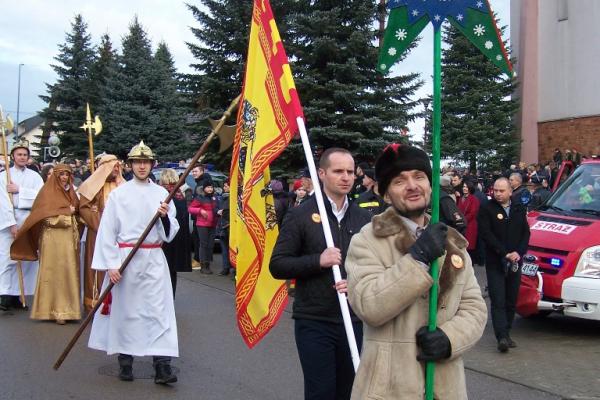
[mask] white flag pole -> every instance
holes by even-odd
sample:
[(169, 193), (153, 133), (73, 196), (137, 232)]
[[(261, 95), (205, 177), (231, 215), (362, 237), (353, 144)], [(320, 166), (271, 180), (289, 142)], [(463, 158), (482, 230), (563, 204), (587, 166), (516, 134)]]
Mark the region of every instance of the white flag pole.
[[(302, 117), (297, 117), (297, 122), (311, 178), (314, 184), (314, 193), (316, 198), (322, 226), (328, 248), (335, 247), (324, 202), (312, 153), (306, 128)], [(338, 297), (350, 350), (355, 372), (357, 371), (360, 360), (349, 309), (346, 294), (337, 292)], [(338, 265), (334, 265), (332, 268), (334, 279), (336, 283), (343, 279)]]

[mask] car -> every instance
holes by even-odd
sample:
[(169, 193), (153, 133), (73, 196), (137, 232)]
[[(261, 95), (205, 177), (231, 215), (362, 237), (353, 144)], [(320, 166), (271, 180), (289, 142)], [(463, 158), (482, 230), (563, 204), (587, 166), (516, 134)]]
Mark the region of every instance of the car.
[[(227, 175), (219, 171), (208, 170), (205, 172), (210, 175), (213, 181), (215, 192), (219, 196), (222, 192), (224, 183), (227, 179)], [(196, 187), (196, 183), (193, 176), (189, 173), (186, 177), (184, 185), (182, 185), (182, 189), (189, 201), (194, 192)], [(160, 181), (161, 172), (168, 167), (157, 167), (152, 170), (152, 172), (155, 177), (157, 182)], [(184, 172), (186, 168), (176, 166), (172, 168), (180, 175)]]
[(528, 218), (531, 234), (527, 253), (523, 257), (524, 262), (521, 268), (521, 287), (517, 304), (517, 312), (524, 317), (535, 316), (544, 316), (554, 312), (560, 312), (565, 315), (585, 319), (600, 320), (600, 158), (591, 158), (583, 161), (541, 207), (529, 213)]

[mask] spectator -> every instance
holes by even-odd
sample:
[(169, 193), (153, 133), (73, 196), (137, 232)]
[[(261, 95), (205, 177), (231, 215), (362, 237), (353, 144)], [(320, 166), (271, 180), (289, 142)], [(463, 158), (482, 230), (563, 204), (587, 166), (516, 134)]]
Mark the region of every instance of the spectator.
[(499, 178), (494, 184), (494, 198), (486, 204), (481, 207), (478, 220), (480, 234), (485, 242), (486, 250), (486, 272), (491, 305), (491, 313), (494, 331), (498, 343), (497, 350), (503, 353), (517, 346), (516, 342), (510, 337), (510, 333), (514, 317), (521, 276), (520, 267), (522, 263), (522, 258), (528, 247), (530, 232), (526, 217), (526, 208), (522, 203), (511, 200), (512, 191), (511, 186), (506, 178)]
[(458, 207), (456, 199), (454, 196), (454, 190), (451, 183), (451, 178), (448, 176), (442, 176), (440, 179), (440, 215), (440, 221), (457, 230), (459, 233), (464, 234), (467, 224), (467, 223), (463, 214)]
[(294, 183), (293, 187), (293, 191), (295, 195), (294, 206), (294, 207), (298, 206), (309, 197), (307, 191), (304, 187), (301, 179), (297, 179)]
[(479, 202), (474, 195), (475, 189), (475, 184), (471, 181), (466, 181), (463, 185), (463, 194), (458, 201), (458, 207), (466, 218), (466, 229), (464, 235), (468, 242), (467, 250), (472, 260), (476, 259), (475, 251), (477, 244), (478, 231), (477, 218), (480, 206)]
[(196, 197), (190, 204), (188, 208), (189, 213), (196, 217), (196, 227), (198, 235), (199, 247), (199, 252), (198, 256), (202, 274), (212, 274), (210, 267), (213, 257), (214, 242), (216, 232), (218, 203), (214, 194), (214, 189), (212, 183), (207, 183), (203, 186), (202, 195)]
[(230, 189), (229, 180), (226, 180), (223, 184), (223, 192), (219, 204), (219, 208), (217, 214), (220, 216), (217, 229), (217, 236), (219, 239), (222, 255), (222, 262), (223, 266), (222, 271), (218, 274), (224, 276), (228, 275), (231, 268), (229, 257), (229, 238), (230, 216)]
[(44, 183), (46, 182), (48, 178), (52, 175), (54, 169), (54, 165), (52, 164), (47, 164), (43, 166), (43, 167), (40, 174)]
[(359, 195), (356, 201), (359, 206), (360, 207), (368, 211), (373, 215), (378, 215), (385, 211), (389, 205), (384, 200), (378, 190), (378, 186), (375, 175), (375, 170), (370, 168), (364, 169), (363, 186), (368, 189)]
[[(191, 243), (189, 227), (189, 214), (187, 208), (187, 203), (184, 194), (178, 188), (172, 200), (176, 210), (176, 218), (180, 227), (179, 230), (171, 242), (164, 242), (162, 248), (168, 264), (173, 291), (173, 295), (175, 295), (177, 284), (177, 272), (191, 272), (191, 261), (190, 257), (191, 249)], [(168, 168), (162, 171), (160, 178), (160, 184), (170, 193), (174, 188), (179, 179), (176, 170)]]
[(287, 193), (283, 189), (283, 185), (280, 181), (276, 180), (271, 180), (270, 184), (274, 200), (274, 204), (276, 213), (278, 227), (281, 227), (284, 218), (289, 206), (289, 199)]
[(556, 165), (560, 165), (561, 164), (563, 160), (563, 156), (562, 153), (559, 148), (555, 148), (553, 155), (553, 161)]
[(531, 195), (529, 191), (523, 185), (523, 178), (521, 173), (515, 172), (510, 175), (509, 180), (510, 185), (512, 193), (511, 202), (517, 204), (522, 204), (527, 206), (531, 199)]
[(305, 168), (302, 172), (300, 179), (301, 179), (302, 183), (303, 186), (307, 193), (307, 197), (312, 197), (314, 193), (314, 188), (311, 176), (308, 168)]

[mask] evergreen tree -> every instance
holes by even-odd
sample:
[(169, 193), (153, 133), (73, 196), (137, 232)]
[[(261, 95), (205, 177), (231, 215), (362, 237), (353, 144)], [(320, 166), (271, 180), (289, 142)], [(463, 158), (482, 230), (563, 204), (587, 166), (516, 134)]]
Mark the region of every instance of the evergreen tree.
[(109, 34), (105, 34), (101, 37), (101, 41), (96, 59), (91, 68), (90, 79), (91, 77), (91, 84), (90, 103), (92, 106), (96, 106), (96, 110), (91, 110), (95, 114), (104, 109), (103, 99), (107, 96), (105, 93), (107, 80), (109, 75), (116, 64), (116, 60), (117, 54), (113, 47)]
[(177, 74), (172, 56), (166, 44), (162, 41), (158, 46), (154, 56), (155, 69), (153, 70), (156, 82), (158, 86), (152, 102), (152, 107), (155, 108), (161, 122), (161, 139), (156, 146), (156, 152), (160, 155), (161, 159), (173, 161), (180, 159), (186, 159), (192, 156), (195, 151), (189, 138), (185, 132), (185, 111), (181, 96), (177, 89)]
[(86, 103), (95, 96), (90, 77), (90, 71), (95, 59), (94, 49), (91, 44), (91, 37), (87, 32), (87, 26), (81, 15), (76, 15), (71, 27), (71, 32), (66, 34), (66, 39), (64, 44), (59, 45), (59, 54), (54, 58), (59, 64), (51, 66), (58, 75), (57, 83), (51, 84), (46, 84), (48, 94), (39, 97), (49, 105), (40, 114), (45, 120), (42, 143), (45, 143), (51, 131), (60, 133), (62, 155), (87, 158), (87, 136), (81, 128), (86, 116)]
[[(198, 0), (200, 6), (186, 4), (198, 23), (198, 27), (191, 27), (197, 42), (187, 44), (197, 62), (192, 65), (197, 73), (184, 76), (182, 80), (182, 90), (186, 93), (190, 110), (194, 113), (197, 123), (193, 130), (198, 133), (193, 138), (199, 142), (210, 133), (210, 129), (205, 118), (220, 118), (232, 100), (241, 93), (245, 67), (253, 2), (248, 0)], [(282, 0), (271, 3), (277, 24), (288, 52), (288, 37), (293, 34), (288, 25), (288, 16), (295, 10), (300, 9), (301, 3), (295, 0)], [(230, 152), (225, 153), (226, 156), (216, 154), (217, 145), (215, 144), (207, 156), (207, 160), (216, 163), (220, 169), (229, 170)], [(235, 124), (235, 113), (227, 123), (231, 125)]]
[(129, 27), (129, 33), (122, 40), (122, 55), (118, 56), (116, 65), (111, 71), (105, 88), (104, 109), (104, 123), (109, 133), (98, 136), (98, 146), (105, 150), (113, 152), (124, 158), (128, 151), (142, 140), (153, 149), (162, 160), (179, 156), (174, 141), (180, 140), (183, 120), (176, 109), (179, 105), (173, 75), (173, 62), (166, 46), (162, 46), (157, 58), (153, 56), (150, 42), (146, 33), (136, 17)]
[[(295, 33), (293, 73), (297, 76), (296, 83), (303, 106), (312, 145), (317, 155), (324, 149), (330, 147), (344, 147), (353, 152), (357, 161), (373, 161), (386, 143), (401, 141), (400, 131), (418, 115), (412, 110), (419, 102), (411, 99), (422, 84), (416, 74), (393, 77), (379, 75), (376, 69), (378, 51), (375, 19), (378, 15), (378, 1), (350, 0), (315, 0), (306, 3), (304, 12), (292, 19)], [(305, 165), (299, 142), (291, 144), (283, 155), (288, 168), (297, 169)]]
[[(378, 0), (296, 0), (271, 3), (290, 63), (304, 110), (316, 156), (326, 147), (339, 146), (348, 148), (356, 154), (358, 159), (373, 159), (386, 142), (401, 140), (398, 133), (417, 115), (412, 111), (419, 101), (410, 100), (421, 83), (415, 74), (391, 78), (379, 76), (376, 71), (377, 54), (375, 22)], [(252, 2), (247, 0), (200, 0), (208, 11), (187, 5), (202, 27), (193, 30), (201, 45), (188, 44), (198, 63), (193, 65), (201, 74), (195, 81), (202, 109), (212, 112), (211, 106), (224, 108), (230, 100), (239, 93), (243, 76), (245, 56), (248, 45), (248, 28), (251, 16)], [(301, 143), (295, 139), (272, 167), (275, 175), (300, 169), (305, 165)], [(220, 104), (210, 103), (210, 99), (219, 99)], [(222, 98), (217, 93), (226, 93)]]
[(442, 156), (449, 157), (468, 163), (470, 169), (474, 170), (478, 167), (492, 168), (507, 167), (506, 163), (516, 158), (519, 144), (519, 140), (515, 135), (513, 120), (518, 104), (510, 98), (515, 88), (512, 80), (506, 76), (494, 65), (456, 29), (448, 25), (449, 29), (445, 32), (444, 39), (450, 46), (443, 50), (442, 69), (442, 107), (441, 148)]

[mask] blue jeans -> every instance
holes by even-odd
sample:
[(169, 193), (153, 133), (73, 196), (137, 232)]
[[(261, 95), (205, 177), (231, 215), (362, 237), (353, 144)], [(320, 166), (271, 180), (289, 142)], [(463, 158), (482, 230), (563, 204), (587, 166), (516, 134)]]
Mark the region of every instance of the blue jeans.
[(224, 229), (219, 240), (221, 249), (223, 270), (225, 271), (229, 271), (231, 267), (229, 260), (229, 232), (227, 228), (225, 231)]
[[(355, 374), (347, 338), (343, 324), (312, 320), (295, 319), (295, 337), (299, 356), (304, 376), (304, 384), (305, 400), (349, 400)], [(358, 348), (362, 348), (362, 322), (354, 322), (353, 326)]]

